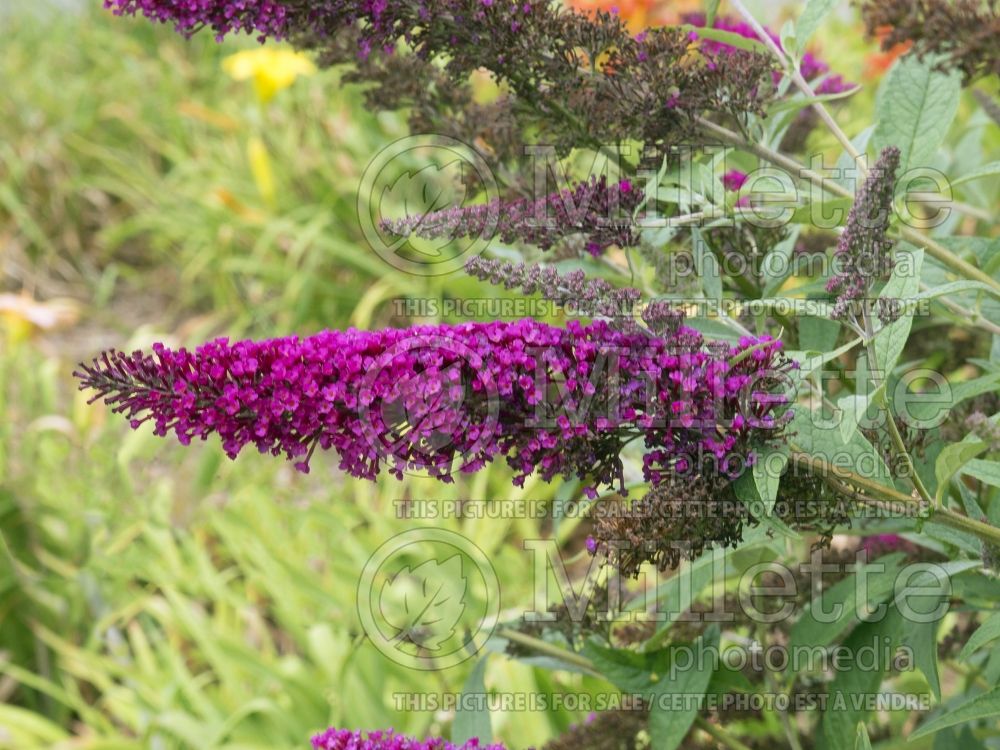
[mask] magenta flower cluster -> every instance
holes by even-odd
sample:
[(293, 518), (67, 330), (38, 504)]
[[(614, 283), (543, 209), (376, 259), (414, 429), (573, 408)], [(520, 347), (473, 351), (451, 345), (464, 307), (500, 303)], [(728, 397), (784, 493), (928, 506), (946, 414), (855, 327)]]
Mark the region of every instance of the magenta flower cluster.
[(211, 28), (220, 40), (227, 34), (240, 31), (258, 35), (262, 41), (267, 37), (282, 38), (286, 33), (287, 10), (284, 4), (278, 0), (104, 0), (104, 5), (118, 15), (133, 15), (140, 13), (152, 20), (164, 23), (173, 23), (178, 32), (191, 34), (206, 26)]
[(501, 455), (515, 471), (517, 485), (534, 471), (547, 481), (559, 476), (587, 478), (597, 485), (624, 487), (620, 452), (628, 441), (642, 437), (647, 445), (646, 476), (653, 481), (665, 471), (704, 470), (706, 460), (716, 464), (716, 470), (735, 477), (753, 460), (753, 446), (780, 433), (787, 399), (775, 393), (774, 373), (786, 366), (778, 343), (767, 337), (706, 349), (700, 333), (680, 325), (659, 338), (640, 331), (620, 332), (602, 321), (556, 327), (528, 319), (511, 322), (471, 323), (373, 331), (327, 331), (302, 339), (294, 337), (232, 343), (220, 338), (191, 351), (155, 345), (152, 354), (107, 352), (77, 373), (83, 385), (129, 419), (134, 429), (150, 420), (159, 436), (173, 432), (183, 445), (218, 433), (227, 456), (236, 457), (244, 446), (253, 445), (261, 452), (285, 456), (305, 472), (314, 448), (333, 449), (340, 455), (340, 468), (354, 476), (373, 479), (383, 467), (397, 476), (412, 468), (448, 482), (455, 471), (474, 472)]
[(415, 235), (429, 239), (468, 237), (490, 239), (497, 237), (505, 243), (521, 242), (547, 250), (563, 238), (575, 235), (583, 235), (587, 251), (596, 256), (612, 245), (633, 246), (638, 242), (638, 233), (633, 214), (642, 199), (642, 193), (625, 180), (611, 184), (602, 176), (536, 199), (527, 198), (510, 201), (500, 199), (469, 207), (457, 207), (382, 223), (383, 229), (399, 236)]
[[(827, 75), (830, 69), (828, 64), (811, 53), (805, 52), (800, 63), (800, 72), (805, 80), (812, 81), (826, 75), (814, 88), (816, 94), (831, 94), (840, 93), (854, 87), (837, 74)], [(746, 22), (720, 15), (715, 18), (713, 28), (733, 33), (748, 39), (759, 39), (756, 31)], [(721, 53), (736, 51), (735, 47), (714, 40), (702, 39), (700, 47), (702, 51), (715, 55)], [(683, 20), (693, 26), (704, 27), (707, 21), (703, 14), (694, 13), (683, 16)], [(781, 47), (780, 37), (769, 29), (764, 29), (775, 44)], [(782, 74), (776, 70), (773, 75), (776, 84), (780, 81)]]
[(433, 738), (421, 741), (397, 734), (393, 730), (363, 732), (331, 728), (311, 738), (314, 750), (506, 750), (502, 744), (482, 744), (475, 737), (460, 746), (439, 738)]

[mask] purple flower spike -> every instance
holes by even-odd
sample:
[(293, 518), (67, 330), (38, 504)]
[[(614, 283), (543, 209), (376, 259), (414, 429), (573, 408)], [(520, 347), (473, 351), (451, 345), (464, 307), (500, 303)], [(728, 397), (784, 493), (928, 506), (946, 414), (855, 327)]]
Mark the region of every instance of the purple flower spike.
[(475, 737), (460, 746), (439, 738), (433, 738), (421, 741), (397, 734), (392, 730), (363, 732), (331, 728), (311, 738), (314, 750), (506, 750), (502, 744), (482, 744)]
[[(516, 472), (516, 485), (535, 471), (547, 482), (557, 476), (588, 478), (594, 485), (623, 487), (621, 448), (636, 436), (646, 439), (646, 475), (652, 479), (673, 471), (675, 462), (718, 463), (720, 472), (733, 477), (744, 469), (753, 445), (780, 435), (787, 403), (774, 384), (787, 364), (780, 354), (780, 342), (746, 337), (737, 346), (706, 349), (700, 333), (678, 324), (662, 337), (615, 329), (604, 321), (555, 327), (528, 319), (511, 322), (471, 323), (373, 331), (326, 331), (304, 339), (294, 337), (233, 343), (219, 338), (192, 351), (155, 345), (152, 354), (107, 352), (77, 373), (83, 389), (91, 389), (135, 428), (150, 420), (158, 436), (174, 433), (182, 445), (217, 434), (231, 459), (250, 443), (262, 453), (285, 456), (304, 472), (316, 447), (337, 451), (343, 471), (372, 480), (384, 467), (397, 477), (414, 468), (447, 482), (455, 471), (474, 472), (501, 455)], [(754, 356), (736, 356), (752, 347)]]
[[(757, 40), (758, 36), (752, 26), (745, 22), (724, 16), (716, 16), (713, 28), (733, 33), (748, 39)], [(807, 51), (801, 60), (800, 72), (807, 81), (816, 81), (829, 72), (829, 65)], [(848, 90), (854, 86), (847, 82), (839, 75), (830, 75), (820, 81), (815, 87), (816, 94), (835, 94)], [(736, 53), (737, 48), (722, 42), (706, 39), (701, 42), (702, 51), (715, 55)], [(683, 21), (694, 26), (703, 27), (706, 22), (706, 17), (698, 12), (683, 16)], [(772, 41), (780, 47), (781, 43), (779, 35), (765, 28), (765, 30)], [(783, 75), (779, 72), (774, 71), (773, 76), (776, 85)]]
[(140, 13), (152, 20), (164, 23), (172, 22), (179, 33), (192, 34), (204, 26), (210, 27), (220, 40), (229, 33), (242, 32), (259, 35), (262, 41), (265, 37), (282, 38), (286, 31), (286, 6), (275, 0), (167, 0), (104, 0), (104, 6), (119, 15), (135, 15)]
[(874, 284), (889, 277), (894, 267), (892, 251), (895, 243), (887, 235), (891, 218), (896, 174), (900, 161), (900, 151), (896, 146), (890, 146), (883, 149), (867, 178), (857, 193), (835, 252), (835, 272), (827, 282), (827, 290), (838, 295), (832, 316), (841, 318), (854, 311), (859, 303), (870, 293)]
[(383, 228), (399, 236), (413, 234), (427, 239), (470, 237), (489, 239), (495, 236), (505, 243), (522, 242), (547, 250), (566, 236), (583, 235), (588, 252), (596, 256), (612, 245), (633, 246), (638, 242), (638, 228), (631, 216), (644, 196), (625, 179), (611, 186), (601, 177), (537, 199), (500, 200), (465, 208), (459, 207), (382, 223)]

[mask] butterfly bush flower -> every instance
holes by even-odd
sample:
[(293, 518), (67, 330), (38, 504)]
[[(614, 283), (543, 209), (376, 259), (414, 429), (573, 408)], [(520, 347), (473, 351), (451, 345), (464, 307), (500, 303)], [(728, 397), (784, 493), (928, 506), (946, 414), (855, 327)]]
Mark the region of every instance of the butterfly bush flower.
[(911, 45), (918, 56), (935, 58), (937, 68), (944, 70), (954, 69), (961, 72), (966, 85), (980, 78), (1000, 74), (1000, 13), (994, 0), (878, 0), (868, 0), (860, 7), (868, 36), (879, 37), (883, 51), (889, 51), (901, 45)]
[[(830, 69), (828, 64), (809, 52), (805, 52), (800, 62), (800, 72), (805, 80), (812, 81), (826, 75), (814, 89), (816, 94), (834, 94), (849, 90), (854, 85), (847, 82), (838, 74), (828, 75)], [(712, 28), (733, 33), (748, 39), (758, 40), (758, 35), (751, 25), (743, 21), (720, 15), (715, 18)], [(733, 53), (738, 49), (723, 42), (707, 39), (702, 39), (699, 48), (703, 52), (707, 52), (717, 55), (721, 53)], [(683, 20), (693, 26), (704, 27), (707, 21), (703, 14), (694, 13), (685, 15)], [(774, 43), (781, 49), (780, 36), (765, 27), (765, 31)], [(776, 85), (781, 79), (782, 73), (775, 71), (772, 76)]]
[(899, 166), (900, 152), (898, 148), (891, 146), (883, 149), (878, 159), (856, 195), (834, 255), (835, 271), (827, 284), (827, 290), (838, 295), (832, 316), (840, 318), (853, 311), (871, 290), (874, 283), (888, 277), (894, 266), (892, 255), (893, 242), (887, 235), (892, 209), (896, 172)]
[[(522, 132), (528, 126), (562, 155), (580, 146), (595, 147), (630, 139), (642, 141), (646, 149), (672, 144), (699, 131), (696, 118), (707, 114), (743, 121), (750, 114), (762, 115), (772, 93), (764, 83), (771, 74), (774, 63), (765, 55), (741, 51), (691, 59), (687, 34), (681, 29), (659, 27), (634, 36), (618, 16), (604, 12), (588, 16), (547, 0), (416, 0), (407, 3), (382, 0), (193, 0), (107, 0), (117, 13), (142, 13), (155, 20), (169, 22), (188, 35), (206, 26), (220, 36), (240, 30), (289, 39), (297, 48), (316, 52), (321, 64), (356, 63), (350, 80), (374, 82), (380, 96), (394, 89), (419, 105), (419, 109), (443, 110), (455, 105), (452, 89), (467, 83), (470, 75), (484, 69), (509, 90), (504, 106)], [(399, 56), (414, 61), (410, 67), (368, 62)], [(448, 78), (446, 86), (431, 86), (431, 69)]]
[(634, 316), (641, 298), (641, 291), (628, 287), (616, 287), (603, 279), (589, 279), (581, 268), (562, 274), (554, 268), (522, 263), (508, 263), (496, 260), (488, 260), (476, 257), (467, 262), (465, 270), (470, 276), (495, 285), (502, 285), (507, 289), (518, 289), (525, 295), (539, 294), (546, 299), (564, 307), (573, 314), (608, 318), (613, 326), (620, 328), (634, 328)]
[(460, 745), (438, 738), (418, 740), (397, 734), (392, 730), (363, 732), (331, 728), (311, 738), (313, 750), (506, 750), (502, 744), (482, 744), (478, 739), (474, 738)]
[(119, 15), (132, 15), (141, 14), (154, 21), (173, 24), (178, 31), (188, 35), (204, 27), (212, 28), (219, 40), (232, 32), (257, 33), (261, 41), (268, 37), (281, 39), (286, 33), (287, 9), (285, 3), (274, 0), (104, 0), (104, 5)]
[(480, 205), (454, 208), (382, 223), (382, 228), (400, 236), (413, 234), (427, 239), (494, 236), (505, 243), (522, 242), (547, 250), (562, 239), (572, 235), (584, 235), (587, 251), (596, 256), (612, 245), (631, 246), (638, 242), (638, 229), (632, 216), (643, 196), (627, 179), (610, 185), (603, 176), (534, 200), (529, 198), (510, 201), (499, 199)]
[(747, 181), (748, 175), (742, 171), (733, 169), (728, 171), (723, 175), (722, 180), (723, 185), (726, 190), (734, 192), (739, 191)]
[(372, 479), (384, 468), (398, 477), (413, 468), (450, 482), (454, 471), (474, 472), (501, 455), (515, 472), (517, 485), (535, 471), (547, 482), (557, 476), (588, 478), (595, 485), (624, 487), (620, 452), (627, 442), (641, 436), (646, 444), (645, 471), (650, 480), (708, 462), (732, 477), (753, 461), (754, 447), (781, 434), (788, 399), (776, 392), (774, 376), (787, 366), (777, 342), (766, 336), (708, 349), (699, 333), (681, 325), (665, 337), (618, 331), (603, 321), (557, 327), (526, 319), (513, 322), (469, 323), (371, 331), (327, 331), (306, 338), (290, 337), (259, 341), (213, 340), (192, 351), (155, 345), (152, 353), (107, 352), (77, 373), (83, 384), (129, 420), (134, 429), (150, 420), (159, 437), (172, 433), (184, 444), (218, 434), (227, 455), (234, 459), (246, 445), (290, 459), (304, 472), (315, 448), (336, 450), (343, 470), (356, 477)]

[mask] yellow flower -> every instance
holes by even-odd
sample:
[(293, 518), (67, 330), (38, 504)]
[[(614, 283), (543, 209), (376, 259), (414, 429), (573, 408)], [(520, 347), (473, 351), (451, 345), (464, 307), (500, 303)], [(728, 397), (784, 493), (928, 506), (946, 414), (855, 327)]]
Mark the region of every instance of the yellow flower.
[(278, 92), (291, 86), (299, 75), (310, 75), (316, 72), (316, 67), (308, 57), (289, 49), (262, 46), (257, 48), (240, 52), (229, 56), (223, 60), (223, 70), (234, 79), (239, 81), (252, 80), (257, 97), (262, 104), (269, 102)]

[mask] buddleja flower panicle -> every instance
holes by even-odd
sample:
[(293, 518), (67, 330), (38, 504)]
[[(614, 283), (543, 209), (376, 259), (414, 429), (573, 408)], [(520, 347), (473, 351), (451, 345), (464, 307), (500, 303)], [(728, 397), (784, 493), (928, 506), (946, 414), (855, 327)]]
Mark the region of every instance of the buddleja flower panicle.
[(394, 221), (386, 220), (380, 225), (384, 230), (400, 236), (414, 235), (429, 239), (468, 237), (487, 239), (499, 238), (504, 243), (520, 242), (548, 250), (561, 240), (574, 235), (583, 235), (587, 252), (596, 256), (612, 245), (627, 247), (636, 244), (639, 238), (633, 214), (642, 199), (642, 194), (626, 179), (611, 185), (603, 176), (537, 199), (493, 200), (488, 203), (469, 207), (456, 207)]
[[(857, 303), (865, 299), (872, 290), (874, 284), (890, 275), (894, 266), (892, 250), (895, 243), (887, 235), (892, 215), (896, 173), (900, 162), (900, 150), (894, 146), (884, 148), (865, 181), (857, 192), (834, 255), (835, 271), (827, 284), (827, 290), (838, 295), (832, 316), (843, 317), (855, 309)], [(891, 318), (892, 309), (884, 305), (882, 312)]]
[(1000, 75), (1000, 14), (995, 0), (886, 0), (868, 0), (862, 4), (862, 14), (869, 36), (877, 36), (886, 29), (888, 33), (882, 35), (882, 48), (887, 51), (900, 44), (912, 44), (915, 53), (923, 57), (936, 57), (938, 68), (944, 70), (952, 69), (960, 71), (966, 84), (990, 75)]
[(178, 31), (185, 34), (192, 34), (204, 27), (211, 27), (219, 41), (230, 33), (243, 32), (257, 35), (262, 42), (267, 38), (280, 39), (287, 33), (287, 4), (277, 0), (104, 0), (104, 6), (120, 15), (134, 15), (139, 13), (154, 21), (173, 24)]
[(193, 351), (155, 346), (152, 354), (108, 352), (77, 373), (83, 389), (92, 389), (135, 427), (150, 419), (158, 436), (174, 433), (183, 444), (218, 433), (226, 454), (234, 459), (246, 445), (290, 459), (304, 472), (315, 448), (336, 450), (341, 469), (356, 477), (372, 479), (384, 468), (400, 478), (406, 470), (419, 470), (449, 482), (455, 471), (474, 472), (501, 455), (515, 472), (517, 485), (534, 472), (547, 482), (557, 476), (586, 478), (590, 495), (597, 486), (615, 486), (624, 491), (621, 449), (634, 436), (642, 436), (649, 450), (644, 468), (650, 479), (712, 460), (731, 477), (753, 461), (754, 447), (781, 435), (788, 398), (773, 396), (774, 386), (765, 372), (787, 366), (776, 340), (745, 338), (738, 345), (708, 350), (700, 334), (681, 325), (664, 337), (616, 330), (605, 321), (556, 327), (528, 319), (511, 322), (471, 323), (373, 331), (327, 331), (305, 338), (290, 337), (260, 341), (212, 340)]
[[(346, 62), (404, 54), (422, 62), (440, 62), (451, 84), (463, 86), (474, 71), (486, 70), (508, 87), (510, 107), (504, 111), (516, 115), (517, 129), (534, 126), (562, 155), (579, 146), (599, 146), (627, 140), (641, 140), (648, 149), (674, 143), (698, 131), (694, 117), (707, 113), (741, 119), (762, 112), (774, 88), (762, 84), (770, 78), (773, 64), (766, 55), (744, 52), (692, 57), (687, 33), (677, 28), (657, 28), (633, 37), (621, 19), (610, 13), (581, 14), (550, 0), (420, 0), (410, 3), (391, 3), (379, 0), (264, 0), (110, 0), (118, 13), (143, 13), (158, 21), (172, 21), (184, 34), (204, 26), (213, 28), (218, 36), (237, 30), (251, 30), (291, 40), (299, 49), (315, 51), (323, 63)], [(427, 94), (417, 95), (421, 110), (447, 104), (447, 89), (423, 80)], [(389, 67), (366, 67), (386, 84)], [(408, 73), (413, 79), (429, 72), (419, 64)], [(405, 68), (396, 68), (394, 76), (407, 75)], [(401, 41), (410, 52), (396, 52)], [(354, 49), (350, 53), (344, 39), (351, 40)], [(384, 93), (400, 87), (391, 83)]]
[(536, 264), (514, 263), (478, 258), (472, 258), (466, 265), (465, 270), (470, 276), (507, 289), (518, 289), (525, 295), (541, 294), (544, 298), (563, 306), (576, 315), (609, 318), (615, 327), (634, 328), (634, 317), (641, 298), (641, 291), (628, 287), (616, 287), (603, 279), (590, 279), (581, 268), (563, 274), (551, 267), (544, 267)]
[[(842, 76), (835, 74), (827, 75), (830, 71), (829, 65), (811, 52), (805, 51), (799, 63), (799, 71), (806, 81), (820, 81), (815, 87), (816, 94), (833, 94), (847, 91), (854, 86), (845, 81)], [(717, 15), (713, 21), (712, 28), (733, 33), (748, 39), (757, 40), (759, 35), (749, 23), (723, 15)], [(723, 42), (709, 39), (700, 40), (700, 48), (715, 55), (722, 53), (733, 54), (738, 49)], [(682, 16), (682, 21), (697, 27), (705, 27), (707, 20), (703, 13), (690, 13)], [(768, 28), (763, 27), (771, 40), (780, 48), (782, 47), (780, 36)], [(779, 71), (773, 71), (773, 78), (776, 86), (784, 75)]]
[(497, 743), (485, 744), (474, 738), (459, 745), (440, 738), (432, 738), (424, 740), (418, 740), (396, 733), (392, 730), (358, 731), (330, 728), (312, 738), (312, 746), (314, 750), (505, 750), (504, 745)]

